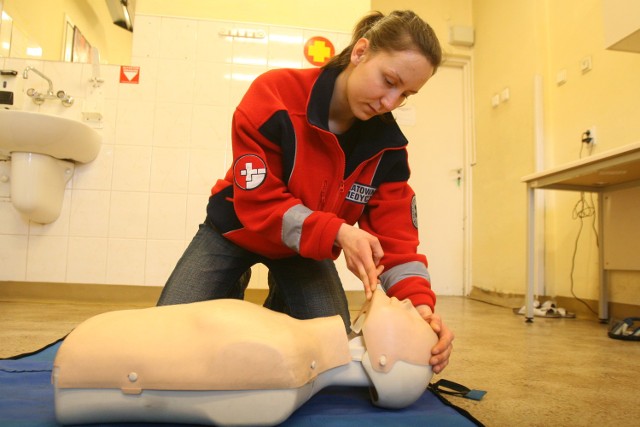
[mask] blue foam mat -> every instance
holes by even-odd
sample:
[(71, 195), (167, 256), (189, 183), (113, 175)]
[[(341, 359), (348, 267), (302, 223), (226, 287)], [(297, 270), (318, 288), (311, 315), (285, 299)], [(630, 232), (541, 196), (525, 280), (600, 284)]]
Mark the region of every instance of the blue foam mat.
[[(335, 386), (326, 388), (314, 396), (281, 425), (287, 427), (359, 427), (364, 425), (372, 427), (423, 426), (476, 426), (481, 424), (465, 411), (456, 407), (430, 391), (426, 391), (415, 404), (401, 410), (386, 410), (371, 405), (368, 388), (358, 387), (339, 387)], [(51, 373), (54, 358), (61, 341), (34, 353), (0, 361), (0, 427), (50, 427), (57, 426), (55, 418), (53, 387), (51, 383)], [(94, 427), (105, 426), (157, 426), (157, 424), (138, 424), (93, 424)], [(177, 424), (163, 424), (168, 427)]]

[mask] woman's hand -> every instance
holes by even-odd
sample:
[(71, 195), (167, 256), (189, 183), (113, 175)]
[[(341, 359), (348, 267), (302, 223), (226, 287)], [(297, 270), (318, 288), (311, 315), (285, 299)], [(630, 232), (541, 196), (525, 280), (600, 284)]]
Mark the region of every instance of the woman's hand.
[(365, 293), (367, 300), (371, 299), (373, 291), (377, 288), (378, 277), (382, 272), (384, 268), (379, 263), (384, 254), (380, 242), (376, 237), (361, 229), (347, 224), (342, 224), (336, 237), (336, 243), (343, 251), (348, 269), (359, 278), (363, 282)]
[(439, 340), (433, 348), (432, 351), (432, 356), (429, 362), (432, 367), (435, 374), (439, 373), (448, 365), (450, 356), (453, 349), (452, 343), (454, 339), (454, 335), (444, 323), (439, 315), (432, 313), (431, 308), (425, 305), (422, 305), (415, 307), (426, 322), (427, 321), (438, 336)]

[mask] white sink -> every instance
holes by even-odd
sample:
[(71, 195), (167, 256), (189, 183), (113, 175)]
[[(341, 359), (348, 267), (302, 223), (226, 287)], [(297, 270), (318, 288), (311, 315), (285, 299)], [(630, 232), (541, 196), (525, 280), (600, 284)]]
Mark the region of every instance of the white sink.
[(83, 163), (89, 162), (95, 159), (100, 149), (101, 137), (98, 132), (84, 123), (62, 117), (39, 113), (0, 109), (0, 156), (10, 157), (12, 152), (23, 152), (43, 154), (59, 159)]

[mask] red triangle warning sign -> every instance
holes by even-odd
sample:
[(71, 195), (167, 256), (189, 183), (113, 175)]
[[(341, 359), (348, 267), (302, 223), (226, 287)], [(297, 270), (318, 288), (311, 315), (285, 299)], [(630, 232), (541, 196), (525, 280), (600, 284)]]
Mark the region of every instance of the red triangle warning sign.
[(130, 66), (122, 65), (120, 71), (120, 83), (127, 83), (138, 84), (140, 75), (140, 66)]

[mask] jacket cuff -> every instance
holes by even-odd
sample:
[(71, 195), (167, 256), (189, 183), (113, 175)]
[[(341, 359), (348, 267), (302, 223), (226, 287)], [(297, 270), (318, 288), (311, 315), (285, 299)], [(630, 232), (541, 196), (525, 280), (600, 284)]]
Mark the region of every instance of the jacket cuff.
[(313, 213), (304, 223), (302, 232), (303, 240), (302, 238), (299, 255), (317, 260), (321, 260), (330, 258), (335, 259), (340, 253), (340, 249), (334, 246), (335, 241), (339, 228), (346, 221), (331, 214), (332, 215)]
[(421, 278), (407, 278), (393, 285), (387, 292), (388, 296), (395, 297), (400, 300), (409, 299), (414, 306), (427, 305), (434, 311), (436, 299), (435, 293), (430, 288), (430, 284), (425, 280)]

